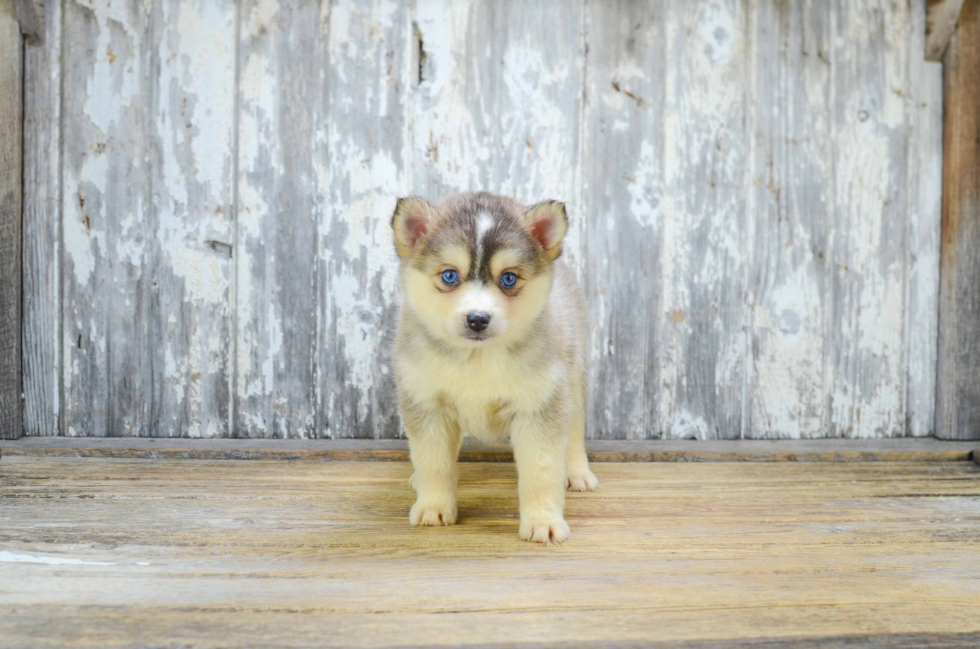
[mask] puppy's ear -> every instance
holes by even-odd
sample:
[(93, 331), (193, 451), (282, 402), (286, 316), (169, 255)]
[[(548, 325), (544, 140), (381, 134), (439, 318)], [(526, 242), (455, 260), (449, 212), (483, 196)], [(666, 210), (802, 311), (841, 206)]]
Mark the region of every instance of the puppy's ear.
[(552, 200), (546, 200), (530, 207), (524, 215), (525, 223), (531, 235), (543, 248), (547, 257), (551, 260), (557, 259), (562, 251), (562, 243), (568, 224), (564, 203)]
[(410, 256), (414, 247), (431, 229), (434, 210), (427, 201), (419, 197), (398, 198), (391, 222), (397, 251), (400, 258), (406, 258)]

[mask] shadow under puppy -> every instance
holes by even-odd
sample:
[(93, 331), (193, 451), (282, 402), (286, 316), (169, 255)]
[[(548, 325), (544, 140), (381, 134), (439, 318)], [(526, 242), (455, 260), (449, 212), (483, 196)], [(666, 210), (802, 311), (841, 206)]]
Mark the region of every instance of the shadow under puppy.
[(570, 536), (563, 514), (566, 488), (590, 492), (598, 483), (589, 468), (584, 443), (586, 395), (585, 339), (586, 313), (584, 298), (570, 270), (558, 259), (568, 224), (563, 202), (546, 201), (527, 208), (510, 199), (485, 192), (454, 195), (435, 207), (420, 197), (399, 199), (392, 219), (403, 298), (394, 357), (400, 406), (415, 471), (410, 481), (418, 495), (409, 517), (413, 525), (451, 525), (457, 520), (457, 458), (464, 434), (490, 442), (510, 437), (519, 476), (520, 538), (531, 541), (560, 543)]

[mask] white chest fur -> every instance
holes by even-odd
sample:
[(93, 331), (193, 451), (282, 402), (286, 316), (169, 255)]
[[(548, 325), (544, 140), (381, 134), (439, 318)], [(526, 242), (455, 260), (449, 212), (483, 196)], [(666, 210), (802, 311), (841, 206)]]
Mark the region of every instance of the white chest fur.
[(447, 355), (436, 352), (399, 363), (400, 389), (418, 403), (434, 408), (447, 401), (456, 408), (464, 433), (481, 437), (494, 436), (493, 428), (487, 418), (494, 412), (505, 418), (510, 414), (538, 411), (551, 398), (562, 379), (563, 373), (558, 363), (553, 361), (535, 364), (529, 363), (501, 348), (476, 349), (465, 357)]

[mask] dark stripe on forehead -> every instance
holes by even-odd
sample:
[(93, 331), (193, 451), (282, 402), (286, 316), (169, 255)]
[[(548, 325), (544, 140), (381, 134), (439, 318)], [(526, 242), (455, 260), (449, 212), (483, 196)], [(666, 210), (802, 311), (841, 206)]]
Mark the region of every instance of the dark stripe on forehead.
[(512, 229), (500, 227), (496, 225), (488, 230), (483, 236), (478, 277), (487, 284), (492, 284), (495, 280), (492, 273), (491, 264), (494, 255), (501, 250), (505, 249), (512, 250), (520, 256), (522, 264), (529, 270), (537, 271), (537, 258), (536, 251), (528, 236), (519, 226)]
[(486, 283), (492, 283), (493, 279), (486, 270), (490, 259), (499, 245), (495, 243), (502, 233), (515, 228), (516, 224), (514, 218), (508, 214), (503, 204), (491, 194), (474, 194), (470, 200), (459, 206), (454, 218), (465, 225), (467, 232), (467, 244), (470, 251), (470, 263), (467, 281), (478, 279)]
[[(465, 280), (470, 281), (478, 279), (488, 284), (494, 283), (490, 265), (494, 255), (502, 249), (512, 249), (521, 259), (521, 266), (531, 273), (538, 273), (541, 269), (542, 262), (538, 250), (524, 227), (521, 213), (503, 199), (488, 193), (460, 195), (444, 206), (444, 211), (436, 230), (426, 243), (421, 258), (452, 245), (460, 245), (468, 250), (470, 259), (469, 270)], [(482, 237), (480, 231), (483, 225)]]
[[(540, 270), (538, 252), (523, 224), (520, 214), (509, 210), (507, 205), (491, 194), (477, 194), (473, 202), (477, 217), (474, 221), (476, 225), (480, 214), (486, 214), (492, 218), (493, 225), (485, 231), (480, 242), (478, 277), (488, 285), (495, 282), (491, 269), (491, 263), (495, 254), (503, 249), (513, 250), (520, 258), (522, 266), (528, 271), (536, 273)], [(474, 240), (478, 239), (475, 224), (474, 231)]]

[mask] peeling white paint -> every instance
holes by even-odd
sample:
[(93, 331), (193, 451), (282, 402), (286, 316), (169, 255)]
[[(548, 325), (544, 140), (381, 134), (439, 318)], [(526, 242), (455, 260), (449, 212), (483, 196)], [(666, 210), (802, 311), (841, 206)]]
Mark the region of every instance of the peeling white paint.
[(704, 440), (710, 438), (708, 423), (703, 418), (688, 411), (680, 411), (675, 416), (670, 429), (670, 437), (674, 439)]
[[(651, 143), (642, 141), (640, 149), (640, 156), (633, 177), (627, 180), (627, 188), (632, 198), (631, 210), (633, 218), (647, 226), (653, 227), (659, 225), (662, 217), (661, 195), (662, 197), (661, 172), (658, 159)], [(610, 228), (615, 226), (610, 222)]]
[(333, 219), (347, 223), (347, 234), (343, 246), (344, 258), (354, 260), (361, 259), (363, 251), (368, 251), (366, 268), (355, 270), (334, 258), (327, 245), (321, 248), (326, 267), (341, 271), (330, 276), (330, 304), (340, 315), (337, 325), (338, 333), (344, 337), (346, 357), (345, 361), (349, 366), (351, 383), (364, 393), (372, 387), (376, 379), (373, 369), (382, 332), (375, 325), (382, 313), (361, 289), (361, 277), (373, 278), (380, 275), (382, 293), (391, 295), (396, 289), (397, 275), (389, 243), (387, 224), (392, 208), (391, 197), (398, 192), (401, 182), (399, 170), (388, 152), (380, 151), (372, 155), (353, 147), (339, 131), (331, 128), (331, 146), (341, 154), (334, 160), (345, 161), (345, 167), (334, 171), (334, 183), (342, 179), (349, 192), (350, 205), (336, 205), (332, 211)]
[[(140, 99), (140, 76), (142, 72), (135, 46), (139, 36), (126, 29), (130, 27), (130, 18), (126, 5), (122, 3), (87, 3), (97, 17), (99, 29), (97, 40), (94, 44), (95, 63), (88, 81), (88, 97), (82, 111), (102, 133), (108, 135), (115, 125), (119, 127), (124, 111)], [(124, 42), (114, 38), (114, 30), (123, 30)], [(105, 89), (111, 89), (113, 101), (106, 101)]]
[(792, 269), (789, 275), (780, 276), (777, 284), (765, 304), (754, 308), (753, 323), (759, 350), (753, 361), (753, 385), (758, 387), (752, 391), (750, 407), (753, 430), (761, 433), (772, 431), (783, 437), (796, 438), (809, 437), (824, 428), (824, 410), (810, 410), (814, 391), (820, 389), (807, 379), (820, 372), (824, 351), (824, 340), (820, 308), (821, 294), (810, 267), (802, 265)]
[(92, 249), (92, 241), (83, 223), (84, 216), (75, 209), (69, 206), (65, 213), (63, 221), (63, 237), (65, 254), (71, 259), (75, 282), (80, 286), (88, 286), (95, 268), (95, 255)]

